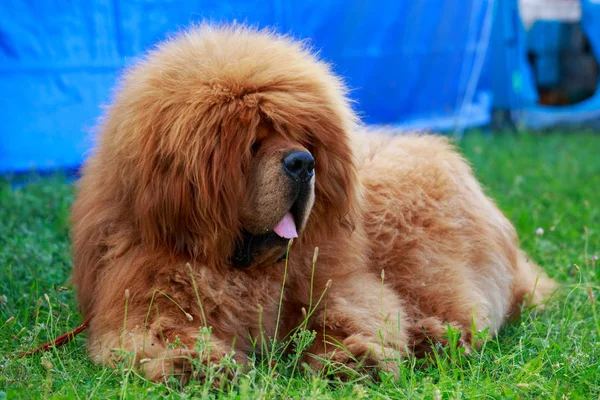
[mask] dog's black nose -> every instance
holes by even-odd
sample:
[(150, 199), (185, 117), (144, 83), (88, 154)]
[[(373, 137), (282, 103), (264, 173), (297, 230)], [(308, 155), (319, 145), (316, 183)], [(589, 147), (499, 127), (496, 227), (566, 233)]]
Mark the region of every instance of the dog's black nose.
[(314, 159), (310, 153), (306, 151), (302, 151), (294, 150), (287, 154), (282, 161), (285, 172), (295, 180), (303, 182), (309, 181), (314, 174), (314, 167), (315, 163)]

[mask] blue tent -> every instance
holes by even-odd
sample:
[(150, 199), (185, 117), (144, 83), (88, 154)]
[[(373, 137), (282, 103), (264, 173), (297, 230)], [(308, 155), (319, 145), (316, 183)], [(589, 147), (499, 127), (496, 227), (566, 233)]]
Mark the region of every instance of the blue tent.
[(527, 46), (527, 37), (520, 19), (517, 1), (510, 0), (499, 0), (494, 3), (493, 20), (484, 70), (480, 79), (479, 86), (488, 90), (493, 94), (492, 108), (511, 110), (532, 106), (538, 99), (530, 67), (527, 62), (526, 56)]
[[(576, 126), (585, 123), (596, 127), (600, 127), (600, 90), (597, 89), (593, 96), (579, 103), (567, 106), (555, 107), (532, 105), (520, 111), (517, 117), (521, 123), (531, 128), (541, 128), (559, 125), (565, 126), (574, 125)], [(582, 15), (581, 26), (587, 36), (596, 59), (600, 61), (600, 3), (596, 0), (582, 0)]]
[(336, 72), (345, 77), (357, 102), (356, 108), (367, 123), (394, 124), (409, 127), (449, 128), (485, 124), (489, 121), (490, 92), (478, 86), (478, 78), (482, 69), (493, 0), (434, 0), (369, 2), (360, 0), (265, 0), (261, 1), (217, 0), (175, 2), (164, 0), (147, 1), (97, 0), (69, 2), (42, 0), (27, 2), (19, 0), (3, 0), (0, 5), (0, 110), (4, 124), (0, 131), (0, 172), (77, 166), (82, 162), (92, 143), (92, 131), (101, 112), (101, 105), (109, 102), (116, 77), (141, 53), (160, 40), (191, 24), (204, 20), (246, 22), (260, 27), (269, 26), (298, 38), (308, 38), (324, 59), (334, 64)]
[[(529, 47), (541, 52), (553, 50), (546, 47), (554, 47), (555, 52), (560, 40), (559, 30), (560, 24), (551, 21), (543, 23), (526, 33), (520, 18), (517, 2), (510, 0), (497, 0), (486, 66), (480, 80), (480, 88), (488, 90), (493, 94), (492, 108), (503, 109), (511, 112), (514, 121), (526, 127), (534, 129), (556, 126), (576, 126), (584, 124), (600, 127), (600, 90), (596, 90), (593, 96), (581, 102), (566, 106), (543, 106), (538, 104), (538, 95), (531, 65), (527, 60), (526, 54)], [(596, 0), (581, 0), (582, 16), (580, 24), (589, 41), (596, 60), (600, 60), (600, 3)], [(538, 82), (547, 83), (557, 80), (557, 66), (551, 62), (555, 60), (545, 59), (542, 67), (538, 69)]]

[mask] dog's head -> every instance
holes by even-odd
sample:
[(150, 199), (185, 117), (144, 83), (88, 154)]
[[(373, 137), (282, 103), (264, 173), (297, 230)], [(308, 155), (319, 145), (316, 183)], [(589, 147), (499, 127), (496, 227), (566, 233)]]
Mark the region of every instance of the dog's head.
[(326, 65), (318, 61), (300, 44), (267, 32), (238, 27), (222, 28), (202, 27), (183, 34), (160, 46), (126, 75), (120, 92), (108, 115), (101, 147), (110, 153), (116, 175), (122, 183), (124, 200), (129, 202), (133, 224), (143, 242), (178, 255), (201, 258), (210, 263), (232, 265), (239, 268), (271, 264), (284, 257), (289, 239), (299, 236), (300, 240), (317, 239), (352, 224), (356, 199), (356, 172), (347, 134), (354, 127), (355, 117), (348, 105), (343, 86)]

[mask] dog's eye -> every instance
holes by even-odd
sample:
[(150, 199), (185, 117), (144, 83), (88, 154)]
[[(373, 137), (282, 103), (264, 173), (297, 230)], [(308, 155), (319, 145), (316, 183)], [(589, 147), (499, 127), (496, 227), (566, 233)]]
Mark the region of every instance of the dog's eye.
[(261, 145), (261, 141), (259, 140), (255, 140), (251, 147), (251, 152), (254, 154), (256, 154), (258, 151)]

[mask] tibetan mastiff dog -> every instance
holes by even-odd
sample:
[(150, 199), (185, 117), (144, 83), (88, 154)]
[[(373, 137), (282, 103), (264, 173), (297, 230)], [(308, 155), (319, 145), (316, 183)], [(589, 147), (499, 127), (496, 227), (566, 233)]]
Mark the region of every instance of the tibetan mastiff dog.
[[(262, 337), (283, 339), (300, 324), (317, 333), (305, 359), (317, 369), (325, 358), (354, 367), (366, 366), (395, 370), (394, 357), (425, 353), (433, 343), (444, 343), (448, 324), (460, 330), (465, 348), (473, 345), (473, 327), (495, 333), (525, 302), (539, 302), (553, 284), (520, 249), (514, 227), (483, 191), (468, 165), (445, 138), (431, 135), (395, 135), (362, 127), (349, 103), (343, 82), (303, 44), (267, 31), (237, 26), (201, 25), (163, 43), (127, 71), (101, 125), (96, 149), (84, 165), (73, 210), (74, 281), (82, 314), (90, 317), (88, 350), (94, 360), (111, 366), (124, 352), (132, 356), (136, 367), (152, 381), (175, 375), (184, 381), (194, 375), (192, 359), (213, 365), (227, 355), (242, 364)], [(205, 327), (211, 328), (205, 352), (196, 346)]]

